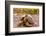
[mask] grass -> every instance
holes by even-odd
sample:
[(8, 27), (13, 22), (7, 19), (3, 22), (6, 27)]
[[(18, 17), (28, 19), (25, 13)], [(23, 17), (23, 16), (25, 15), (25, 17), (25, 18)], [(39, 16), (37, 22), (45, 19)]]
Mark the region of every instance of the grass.
[(13, 11), (14, 15), (16, 12), (18, 15), (21, 14), (31, 14), (32, 15), (39, 14), (39, 9), (31, 8), (14, 8)]

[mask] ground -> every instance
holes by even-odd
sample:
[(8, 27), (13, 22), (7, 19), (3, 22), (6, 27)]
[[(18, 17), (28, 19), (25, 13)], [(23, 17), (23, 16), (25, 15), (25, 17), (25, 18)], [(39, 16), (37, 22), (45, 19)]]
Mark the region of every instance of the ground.
[[(13, 26), (14, 28), (18, 26), (20, 19), (24, 16), (17, 15), (13, 15)], [(36, 15), (31, 15), (33, 20), (35, 24), (32, 26), (35, 27), (39, 25), (39, 15), (38, 14)], [(30, 20), (29, 19), (29, 21), (30, 21)]]

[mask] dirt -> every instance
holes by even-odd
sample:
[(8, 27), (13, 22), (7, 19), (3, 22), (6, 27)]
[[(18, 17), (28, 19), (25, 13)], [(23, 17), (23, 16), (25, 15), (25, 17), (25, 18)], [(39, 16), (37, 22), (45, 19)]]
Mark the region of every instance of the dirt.
[[(18, 27), (19, 24), (21, 21), (20, 20), (23, 16), (18, 15), (17, 17), (16, 15), (13, 15), (13, 26), (15, 28), (15, 27)], [(30, 18), (29, 19), (32, 17), (34, 23), (32, 27), (36, 27), (39, 26), (39, 15), (31, 15), (29, 16)], [(22, 27), (24, 27), (22, 26)], [(30, 21), (30, 20), (29, 21)]]

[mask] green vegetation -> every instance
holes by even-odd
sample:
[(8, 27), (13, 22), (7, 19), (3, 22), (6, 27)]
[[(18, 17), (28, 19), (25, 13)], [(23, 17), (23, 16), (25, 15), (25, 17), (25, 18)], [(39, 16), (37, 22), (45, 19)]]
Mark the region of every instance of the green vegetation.
[(39, 9), (29, 8), (14, 8), (13, 11), (14, 15), (15, 13), (20, 14), (30, 14), (34, 15), (35, 14), (39, 14)]

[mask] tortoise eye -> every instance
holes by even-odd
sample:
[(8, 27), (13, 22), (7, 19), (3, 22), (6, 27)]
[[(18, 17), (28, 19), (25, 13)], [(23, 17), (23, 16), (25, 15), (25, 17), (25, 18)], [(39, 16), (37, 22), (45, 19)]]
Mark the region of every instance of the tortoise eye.
[(21, 20), (24, 20), (24, 18), (23, 16)]

